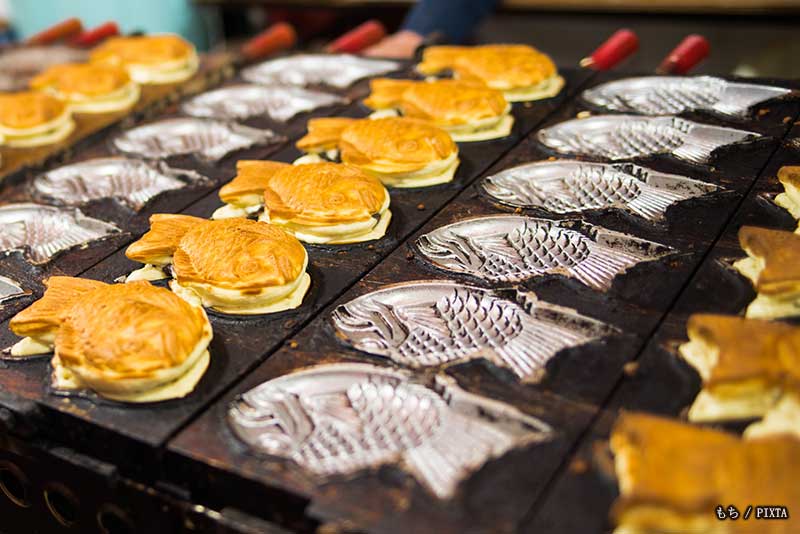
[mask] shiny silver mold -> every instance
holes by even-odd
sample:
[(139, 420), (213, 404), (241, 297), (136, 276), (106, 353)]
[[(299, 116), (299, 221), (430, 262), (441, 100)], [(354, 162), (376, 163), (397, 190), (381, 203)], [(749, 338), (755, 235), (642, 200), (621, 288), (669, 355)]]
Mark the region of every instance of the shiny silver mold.
[(392, 285), (364, 295), (336, 308), (332, 315), (332, 321), (338, 336), (358, 350), (388, 358), (399, 364), (415, 368), (445, 365), (483, 358), (495, 365), (509, 370), (523, 382), (537, 382), (542, 378), (547, 362), (562, 350), (581, 345), (613, 333), (612, 328), (567, 309), (540, 301), (531, 293), (517, 293), (520, 303), (504, 299), (493, 291), (450, 281), (418, 281)]
[(172, 118), (149, 123), (124, 132), (113, 139), (113, 146), (121, 152), (153, 159), (194, 154), (204, 159), (214, 161), (221, 159), (229, 153), (256, 145), (278, 142), (281, 138), (270, 130), (262, 130), (222, 121), (194, 118)]
[(414, 244), (424, 258), (436, 267), (455, 273), (469, 275), (495, 283), (514, 283), (546, 275), (561, 275), (573, 278), (596, 290), (608, 290), (615, 277), (638, 263), (656, 260), (672, 251), (668, 247), (577, 221), (556, 221), (512, 215), (482, 217), (465, 220), (442, 227), (420, 237)]
[(94, 200), (106, 198), (114, 198), (137, 210), (141, 209), (149, 200), (166, 191), (178, 189), (186, 186), (187, 182), (161, 172), (142, 161), (123, 157), (110, 157), (93, 159), (59, 167), (36, 177), (31, 184), (34, 192), (37, 196), (68, 205), (78, 205)]
[(31, 261), (36, 264), (46, 263), (57, 254), (73, 247), (86, 244), (105, 237), (120, 230), (112, 224), (88, 217), (77, 209), (71, 208), (61, 208), (29, 203), (7, 205), (0, 207), (0, 253), (9, 253), (13, 251), (22, 250)]
[(240, 120), (255, 116), (265, 115), (276, 121), (286, 122), (298, 114), (333, 105), (345, 103), (346, 100), (336, 95), (292, 86), (265, 86), (253, 84), (238, 84), (206, 92), (188, 100), (181, 106), (181, 110), (189, 116), (229, 120)]
[(29, 294), (31, 293), (23, 289), (16, 281), (4, 276), (0, 276), (0, 303)]
[(501, 203), (514, 207), (543, 209), (556, 214), (578, 213), (588, 210), (621, 209), (651, 221), (661, 221), (666, 211), (672, 204), (718, 191), (718, 187), (677, 175), (663, 173), (631, 164), (607, 164), (565, 160), (534, 162), (513, 167), (482, 179), (480, 187), (489, 197)]
[(300, 54), (267, 61), (245, 69), (240, 74), (247, 81), (263, 85), (290, 85), (303, 86), (323, 84), (343, 90), (362, 78), (386, 74), (401, 69), (401, 63), (394, 61), (371, 59), (344, 54)]
[(511, 450), (547, 440), (553, 433), (547, 424), (508, 405), (465, 392), (450, 377), (438, 376), (432, 388), (416, 382), (407, 373), (366, 364), (341, 363), (314, 367), (265, 382), (236, 399), (228, 411), (228, 422), (235, 435), (253, 451), (269, 457), (290, 460), (326, 483), (330, 477), (352, 476), (389, 464), (404, 469), (437, 498), (446, 499), (454, 496), (460, 483), (490, 459), (499, 457)]
[(616, 161), (665, 154), (696, 164), (706, 164), (715, 150), (723, 146), (752, 140), (762, 137), (757, 133), (730, 128), (702, 124), (675, 117), (646, 117), (634, 115), (601, 115), (582, 119), (573, 119), (540, 130), (536, 137), (539, 142), (551, 149), (562, 154), (603, 158)]
[(674, 115), (689, 111), (701, 110), (721, 115), (745, 117), (753, 106), (761, 102), (782, 97), (790, 93), (789, 89), (778, 87), (746, 83), (730, 82), (720, 78), (708, 76), (687, 77), (657, 76), (649, 76), (624, 79), (605, 83), (586, 90), (582, 94), (582, 99), (591, 105), (605, 110), (648, 115)]

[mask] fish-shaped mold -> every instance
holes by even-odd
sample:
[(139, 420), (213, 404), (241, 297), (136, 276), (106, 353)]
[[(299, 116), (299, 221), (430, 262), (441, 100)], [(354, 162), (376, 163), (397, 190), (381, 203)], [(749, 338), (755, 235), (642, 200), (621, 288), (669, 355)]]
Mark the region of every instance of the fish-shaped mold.
[(503, 299), (493, 291), (449, 281), (419, 281), (392, 285), (359, 297), (336, 308), (331, 317), (337, 334), (356, 349), (390, 359), (399, 364), (411, 367), (436, 366), (482, 358), (515, 374), (521, 381), (536, 382), (543, 376), (547, 362), (562, 350), (581, 345), (613, 333), (612, 328), (570, 310), (539, 301), (530, 293), (519, 294), (521, 303)]
[(112, 142), (114, 147), (121, 152), (153, 159), (182, 155), (197, 154), (205, 159), (215, 161), (232, 152), (261, 144), (270, 144), (278, 142), (283, 139), (270, 130), (256, 129), (233, 123), (207, 119), (193, 118), (176, 118), (161, 120), (145, 124), (126, 131), (114, 138)]
[(292, 86), (265, 86), (253, 84), (238, 84), (206, 92), (190, 99), (181, 106), (182, 111), (191, 116), (227, 120), (240, 120), (265, 115), (277, 121), (286, 122), (298, 114), (333, 105), (345, 103), (346, 100), (336, 95)]
[(573, 119), (542, 129), (537, 134), (536, 139), (545, 146), (561, 154), (602, 158), (614, 161), (668, 154), (695, 164), (704, 164), (710, 160), (713, 152), (723, 146), (754, 140), (762, 136), (753, 132), (703, 124), (676, 117), (647, 117), (635, 115), (599, 115), (583, 119)]
[(582, 93), (582, 99), (592, 106), (611, 111), (649, 115), (675, 115), (690, 111), (703, 111), (728, 116), (745, 117), (753, 106), (759, 103), (788, 95), (792, 90), (785, 88), (748, 83), (730, 82), (720, 78), (708, 76), (685, 77), (650, 76), (624, 79), (608, 82), (586, 90)]
[(30, 292), (23, 289), (19, 283), (5, 276), (0, 276), (0, 303), (25, 295), (30, 294)]
[(187, 183), (175, 177), (164, 174), (142, 161), (121, 157), (111, 157), (93, 159), (63, 166), (37, 176), (31, 184), (35, 195), (51, 201), (71, 205), (77, 205), (104, 198), (114, 198), (137, 210), (142, 208), (148, 201), (163, 192), (185, 187)]
[(75, 208), (60, 208), (35, 204), (26, 203), (22, 204), (12, 204), (0, 207), (0, 253), (7, 253), (17, 250), (23, 250), (31, 261), (36, 264), (46, 263), (58, 253), (79, 245), (84, 245), (119, 231), (117, 227), (112, 224), (88, 217)]
[(577, 280), (595, 290), (608, 290), (615, 277), (638, 263), (657, 259), (672, 251), (668, 247), (576, 221), (556, 221), (511, 215), (473, 218), (441, 227), (420, 237), (415, 244), (422, 256), (434, 266), (454, 273), (470, 275), (495, 283), (514, 283), (546, 275), (563, 275)]
[(550, 438), (552, 430), (547, 424), (506, 404), (465, 392), (452, 378), (438, 376), (431, 386), (416, 382), (408, 373), (366, 364), (341, 363), (318, 366), (270, 380), (245, 393), (233, 402), (228, 413), (228, 422), (235, 435), (253, 451), (274, 462), (276, 458), (292, 461), (327, 484), (329, 477), (355, 476), (384, 465), (394, 465), (409, 472), (417, 481), (437, 498), (448, 499), (456, 493), (459, 483), (476, 471), (489, 459), (499, 457), (513, 449), (544, 441)]
[(662, 220), (666, 211), (672, 204), (718, 191), (718, 187), (677, 175), (663, 173), (631, 164), (607, 164), (565, 160), (527, 163), (507, 169), (483, 179), (480, 186), (487, 195), (498, 202), (514, 207), (542, 209), (552, 213), (563, 214), (577, 213), (588, 210), (620, 209), (652, 221)]
[(346, 54), (301, 54), (267, 61), (244, 69), (241, 74), (246, 81), (264, 85), (290, 85), (303, 86), (323, 84), (343, 90), (362, 78), (386, 74), (401, 69), (401, 63), (394, 61), (365, 58)]

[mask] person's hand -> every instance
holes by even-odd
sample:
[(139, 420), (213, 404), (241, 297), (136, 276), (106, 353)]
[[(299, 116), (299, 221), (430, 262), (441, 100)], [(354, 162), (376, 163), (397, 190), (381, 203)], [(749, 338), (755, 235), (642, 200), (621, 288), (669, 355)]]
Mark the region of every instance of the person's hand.
[(376, 44), (364, 50), (363, 54), (369, 56), (391, 58), (411, 58), (417, 48), (423, 42), (423, 37), (415, 32), (406, 30), (402, 30), (385, 38)]

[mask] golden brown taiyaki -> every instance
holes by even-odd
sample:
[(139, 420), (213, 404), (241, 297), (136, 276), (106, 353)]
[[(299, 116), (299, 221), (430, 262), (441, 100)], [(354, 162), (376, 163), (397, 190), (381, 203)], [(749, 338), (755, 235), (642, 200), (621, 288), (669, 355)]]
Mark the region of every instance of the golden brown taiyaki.
[(126, 69), (133, 80), (140, 84), (154, 84), (177, 83), (188, 79), (194, 75), (198, 68), (198, 57), (193, 45), (179, 36), (172, 34), (116, 37), (109, 39), (94, 49), (90, 57), (91, 62), (119, 65)]
[(277, 162), (240, 160), (237, 164), (237, 176), (219, 190), (220, 199), (227, 204), (215, 212), (212, 218), (243, 217), (261, 210), (260, 220), (279, 226), (304, 242), (318, 244), (335, 244), (354, 243), (379, 239), (384, 236), (391, 218), (389, 194), (378, 179), (352, 165), (324, 162), (295, 165)]
[(318, 154), (340, 159), (343, 163), (354, 166), (376, 177), (389, 187), (424, 187), (452, 181), (459, 163), (457, 146), (447, 132), (425, 121), (406, 117), (389, 117), (373, 119), (333, 118), (312, 118), (308, 123), (308, 133), (296, 143), (296, 147), (313, 155), (300, 158), (304, 161), (322, 161)]
[(238, 314), (265, 314), (299, 307), (310, 285), (310, 277), (307, 273), (308, 256), (303, 246), (295, 237), (275, 225), (243, 218), (210, 220), (180, 215), (159, 214), (151, 216), (151, 229), (139, 240), (130, 245), (126, 252), (129, 259), (146, 264), (144, 268), (133, 273), (127, 280), (164, 278), (165, 273), (158, 269), (170, 264), (173, 278), (169, 285), (175, 292), (186, 299), (223, 313)]
[(564, 87), (564, 81), (550, 57), (527, 45), (509, 45), (500, 44), (477, 46), (433, 46), (425, 48), (422, 62), (417, 65), (417, 70), (424, 75), (435, 75), (450, 69), (458, 79), (469, 81), (479, 81), (494, 89), (502, 91), (509, 102), (529, 101), (553, 97)]
[(22, 357), (54, 351), (52, 385), (57, 390), (91, 390), (103, 397), (126, 402), (151, 402), (183, 397), (192, 391), (207, 369), (210, 357), (207, 348), (212, 338), (211, 327), (202, 307), (194, 306), (167, 290), (142, 281), (129, 284), (107, 284), (95, 281), (68, 277), (52, 277), (46, 283), (47, 288), (42, 298), (12, 318), (10, 325), (12, 332), (25, 338), (12, 348), (12, 355)]
[(370, 85), (371, 93), (364, 103), (369, 107), (376, 110), (393, 110), (407, 117), (426, 120), (448, 132), (455, 141), (460, 142), (486, 140), (504, 137), (510, 134), (515, 119), (510, 114), (511, 107), (501, 91), (489, 87), (479, 82), (456, 80), (416, 81), (380, 78), (371, 81)]
[(125, 69), (120, 66), (107, 64), (77, 63), (70, 63), (50, 67), (32, 79), (30, 85), (32, 89), (46, 91), (67, 102), (72, 111), (78, 113), (100, 113), (113, 112), (128, 109), (138, 101), (140, 90), (138, 84), (132, 80)]

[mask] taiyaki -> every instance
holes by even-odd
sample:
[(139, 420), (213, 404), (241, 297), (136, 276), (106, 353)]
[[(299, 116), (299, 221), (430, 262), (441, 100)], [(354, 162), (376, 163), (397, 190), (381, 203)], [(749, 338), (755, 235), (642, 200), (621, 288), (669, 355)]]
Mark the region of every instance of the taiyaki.
[(435, 75), (450, 69), (458, 79), (482, 82), (494, 89), (503, 91), (507, 101), (512, 102), (537, 100), (552, 97), (558, 94), (564, 86), (564, 80), (558, 73), (555, 65), (549, 56), (527, 45), (501, 45), (463, 46), (429, 46), (424, 49), (422, 62), (417, 65), (417, 70), (424, 75)]
[[(759, 418), (771, 415), (772, 431), (792, 428), (800, 439), (800, 344), (800, 328), (785, 323), (722, 315), (696, 314), (690, 317), (687, 326), (689, 341), (679, 347), (679, 354), (698, 371), (703, 382), (703, 387), (688, 412), (689, 421), (710, 422)], [(795, 408), (793, 416), (785, 412), (792, 404)], [(778, 425), (775, 415), (786, 415)]]
[(133, 80), (140, 84), (161, 84), (182, 82), (192, 77), (198, 70), (199, 60), (194, 46), (179, 36), (172, 34), (114, 37), (95, 47), (90, 56), (90, 62), (120, 66), (126, 69)]
[(106, 113), (130, 109), (140, 98), (140, 89), (138, 84), (132, 80), (125, 69), (119, 66), (102, 64), (80, 63), (70, 63), (50, 67), (32, 79), (30, 85), (32, 89), (46, 91), (61, 99), (67, 101), (72, 112), (79, 113)]
[(47, 93), (31, 91), (12, 93), (0, 93), (0, 139), (6, 146), (24, 148), (53, 144), (64, 140), (74, 131), (75, 125), (67, 102)]
[(124, 402), (153, 402), (183, 397), (192, 391), (207, 369), (210, 358), (207, 348), (212, 338), (211, 326), (202, 308), (193, 306), (166, 289), (156, 287), (146, 282), (110, 285), (93, 280), (65, 277), (52, 277), (46, 283), (47, 289), (43, 297), (11, 319), (10, 330), (24, 339), (11, 348), (12, 356), (21, 357), (54, 352), (52, 384), (56, 391), (90, 390), (103, 397)]
[(211, 218), (244, 217), (262, 210), (259, 219), (279, 226), (305, 242), (317, 244), (335, 244), (354, 243), (379, 239), (384, 236), (391, 219), (390, 196), (378, 179), (351, 165), (326, 162), (295, 165), (277, 162), (239, 160), (237, 164), (237, 177), (219, 190), (220, 199), (227, 204), (215, 212)]
[(789, 232), (748, 226), (742, 226), (739, 231), (739, 242), (748, 257), (734, 263), (733, 267), (752, 282), (758, 296), (747, 307), (746, 316), (751, 318), (770, 319), (800, 315), (800, 235)]
[(308, 134), (295, 143), (298, 148), (313, 155), (302, 157), (303, 161), (313, 160), (320, 161), (325, 157), (339, 158), (342, 162), (356, 167), (380, 179), (385, 185), (393, 187), (424, 187), (452, 181), (459, 164), (458, 147), (447, 132), (425, 121), (406, 117), (391, 117), (372, 119), (358, 119), (333, 117), (308, 120)]
[(139, 240), (131, 244), (125, 252), (128, 258), (146, 265), (128, 277), (126, 281), (165, 278), (163, 268), (170, 264), (174, 279), (169, 283), (174, 292), (189, 301), (227, 314), (266, 314), (295, 308), (300, 305), (310, 285), (310, 277), (307, 273), (308, 255), (298, 240), (278, 227), (267, 223), (240, 218), (212, 221), (184, 215), (157, 214), (150, 217), (151, 229)]
[[(786, 521), (757, 521), (755, 509), (747, 521), (741, 515), (754, 503), (777, 503), (791, 510), (800, 506), (800, 485), (796, 483), (800, 474), (800, 440), (789, 435), (772, 436), (755, 439), (742, 439), (732, 434), (641, 413), (623, 413), (614, 426), (610, 440), (611, 449), (615, 457), (616, 476), (620, 494), (611, 511), (612, 520), (617, 524), (614, 534), (658, 534), (666, 532), (711, 532), (767, 534), (790, 534), (798, 529), (794, 514)], [(730, 504), (738, 509), (737, 520), (720, 520), (720, 511), (727, 518)]]
[(408, 117), (426, 120), (448, 132), (456, 142), (488, 140), (505, 137), (510, 134), (515, 118), (510, 114), (511, 106), (506, 100), (501, 91), (488, 87), (481, 83), (455, 80), (417, 81), (380, 78), (370, 81), (371, 94), (363, 101), (366, 105), (384, 115), (393, 111)]

